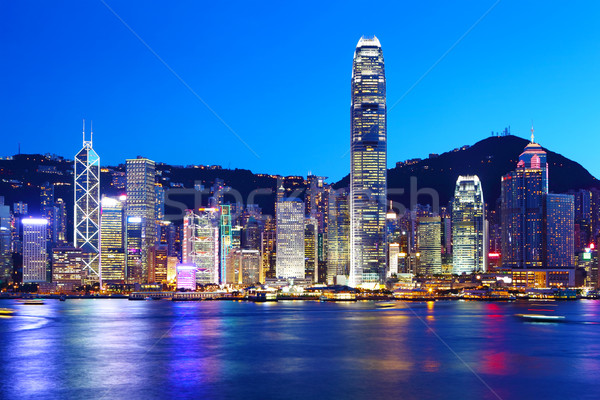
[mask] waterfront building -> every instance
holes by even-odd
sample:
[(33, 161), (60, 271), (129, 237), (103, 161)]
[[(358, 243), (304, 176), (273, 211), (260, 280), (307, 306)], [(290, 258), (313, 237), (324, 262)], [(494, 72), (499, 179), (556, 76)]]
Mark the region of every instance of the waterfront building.
[(258, 250), (246, 250), (233, 248), (228, 255), (227, 271), (227, 275), (226, 283), (232, 285), (252, 285), (264, 282), (264, 280), (261, 276), (261, 258)]
[(195, 265), (197, 269), (196, 275), (197, 283), (202, 284), (216, 284), (220, 283), (219, 261), (219, 208), (200, 208), (196, 214), (193, 210), (187, 210), (183, 222), (182, 262), (187, 265)]
[(156, 244), (150, 248), (149, 257), (149, 283), (166, 283), (168, 274), (168, 247), (165, 245)]
[(350, 273), (349, 282), (351, 286), (372, 285), (383, 283), (386, 277), (386, 254), (387, 250), (385, 232), (387, 161), (387, 129), (386, 84), (383, 54), (379, 40), (375, 37), (371, 38), (362, 37), (358, 43), (354, 55), (351, 88), (351, 145), (350, 196)]
[(300, 200), (287, 198), (277, 203), (276, 244), (277, 242), (276, 263), (276, 274), (277, 278), (305, 278), (305, 254), (304, 231), (304, 205)]
[(196, 273), (197, 267), (192, 264), (180, 264), (176, 266), (177, 277), (176, 278), (176, 284), (177, 290), (190, 290), (194, 291), (196, 288)]
[(100, 256), (102, 280), (105, 283), (124, 283), (126, 275), (126, 268), (124, 212), (124, 205), (122, 201), (116, 198), (106, 197), (102, 197), (101, 224)]
[(396, 276), (399, 272), (399, 267), (400, 243), (389, 243), (388, 256), (389, 267), (388, 270), (388, 276)]
[(419, 266), (417, 269), (417, 274), (422, 275), (428, 275), (441, 274), (441, 268), (442, 264), (441, 255), (441, 219), (438, 215), (431, 217), (418, 217), (418, 246)]
[(134, 159), (128, 159), (126, 162), (126, 176), (127, 180), (126, 189), (127, 200), (126, 207), (126, 214), (127, 218), (133, 217), (141, 219), (141, 250), (139, 258), (141, 269), (140, 277), (135, 277), (142, 283), (147, 282), (148, 276), (148, 256), (149, 248), (155, 244), (156, 238), (156, 224), (157, 206), (156, 193), (157, 191), (155, 182), (156, 178), (155, 165), (154, 161), (141, 157)]
[(93, 130), (90, 134), (90, 141), (86, 140), (84, 124), (83, 139), (83, 148), (76, 154), (74, 163), (74, 246), (83, 250), (87, 255), (84, 259), (83, 278), (86, 283), (92, 283), (101, 281), (100, 262), (100, 158), (92, 146)]
[(350, 258), (350, 224), (349, 201), (349, 193), (348, 188), (330, 192), (330, 198), (328, 202), (328, 219), (327, 256), (327, 283), (331, 285), (336, 283), (338, 279), (349, 276)]
[(452, 233), (453, 247), (452, 273), (458, 275), (476, 272), (485, 272), (487, 265), (486, 255), (487, 251), (487, 239), (485, 229), (485, 206), (480, 179), (476, 176), (459, 176), (456, 184), (452, 209)]
[(52, 251), (52, 282), (56, 285), (56, 289), (60, 292), (72, 292), (76, 288), (82, 284), (82, 274), (85, 262), (87, 256), (81, 249), (72, 247), (55, 247)]
[(48, 263), (47, 254), (47, 230), (48, 220), (39, 218), (25, 218), (21, 220), (23, 227), (23, 270), (22, 283), (38, 283), (47, 281), (47, 267)]

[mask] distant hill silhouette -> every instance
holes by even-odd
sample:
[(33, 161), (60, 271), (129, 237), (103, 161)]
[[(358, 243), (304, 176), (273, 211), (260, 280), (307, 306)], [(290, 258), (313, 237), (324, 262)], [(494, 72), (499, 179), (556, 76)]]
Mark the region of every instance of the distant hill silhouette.
[[(410, 177), (416, 177), (417, 189), (432, 188), (438, 192), (441, 206), (445, 206), (453, 196), (455, 184), (459, 175), (476, 175), (481, 179), (485, 200), (491, 208), (495, 207), (496, 200), (500, 197), (501, 185), (501, 176), (515, 169), (519, 156), (530, 141), (511, 135), (499, 137), (495, 136), (484, 139), (469, 147), (444, 153), (436, 157), (424, 159), (410, 164), (406, 163), (388, 170), (388, 188), (392, 193), (394, 188), (404, 188), (404, 194), (396, 194), (390, 193), (389, 198), (408, 207), (410, 203)], [(544, 149), (548, 154), (549, 180), (549, 190), (558, 194), (572, 190), (595, 188), (600, 188), (600, 182), (578, 163), (548, 149)], [(348, 186), (349, 177), (347, 176), (333, 186), (337, 188)], [(419, 196), (418, 201), (422, 203), (431, 203), (431, 197)]]

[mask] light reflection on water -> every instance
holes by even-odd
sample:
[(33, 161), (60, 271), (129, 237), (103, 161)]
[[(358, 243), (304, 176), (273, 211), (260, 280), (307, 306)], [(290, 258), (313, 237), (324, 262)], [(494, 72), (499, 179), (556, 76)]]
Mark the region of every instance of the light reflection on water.
[(106, 300), (88, 300), (49, 301), (43, 306), (22, 305), (6, 300), (1, 306), (17, 309), (14, 318), (0, 320), (0, 397), (60, 399), (66, 398), (141, 399), (174, 397), (185, 398), (376, 398), (496, 398), (438, 338), (436, 333), (491, 387), (503, 398), (596, 398), (600, 385), (597, 377), (600, 372), (600, 301), (556, 302), (550, 306), (572, 323), (554, 324), (524, 323), (513, 316), (532, 307), (527, 303), (444, 302), (410, 303), (391, 309), (377, 309), (372, 302), (345, 303), (287, 302), (264, 304), (222, 302), (176, 303), (165, 301)]

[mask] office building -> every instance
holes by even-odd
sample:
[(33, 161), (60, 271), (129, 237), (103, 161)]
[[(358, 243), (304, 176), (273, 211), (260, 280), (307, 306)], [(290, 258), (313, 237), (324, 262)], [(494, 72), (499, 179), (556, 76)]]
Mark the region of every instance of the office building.
[(48, 264), (47, 249), (47, 228), (48, 222), (46, 219), (34, 218), (26, 218), (21, 220), (23, 227), (23, 274), (22, 283), (38, 283), (47, 281), (47, 268)]
[(0, 283), (6, 283), (11, 280), (13, 264), (12, 257), (12, 244), (11, 219), (10, 207), (4, 204), (4, 197), (0, 196)]
[(189, 290), (194, 291), (196, 288), (196, 273), (197, 269), (195, 265), (191, 264), (180, 264), (176, 266), (177, 275), (176, 280), (176, 284), (177, 290)]
[(82, 285), (82, 273), (85, 266), (85, 261), (87, 256), (81, 249), (72, 247), (55, 247), (52, 251), (52, 282), (56, 285), (56, 289), (60, 292), (72, 292), (78, 287)]
[(134, 159), (128, 159), (126, 163), (126, 175), (127, 179), (126, 192), (127, 197), (126, 210), (126, 215), (128, 218), (132, 217), (141, 219), (141, 252), (140, 256), (141, 270), (140, 276), (136, 278), (142, 282), (146, 282), (148, 278), (148, 256), (149, 248), (155, 244), (156, 238), (156, 224), (157, 204), (156, 197), (157, 189), (155, 183), (156, 178), (155, 167), (155, 162), (142, 157)]
[(354, 56), (351, 89), (351, 160), (350, 185), (350, 285), (357, 286), (362, 284), (373, 285), (383, 283), (386, 277), (386, 254), (387, 250), (385, 230), (386, 198), (387, 149), (386, 84), (383, 54), (379, 40), (375, 37), (371, 38), (362, 37), (358, 42)]
[(441, 257), (441, 219), (438, 215), (431, 217), (418, 217), (418, 240), (419, 266), (416, 272), (420, 275), (428, 275), (441, 274), (441, 268), (442, 264)]
[(339, 277), (345, 279), (349, 275), (350, 259), (350, 225), (349, 202), (349, 194), (348, 189), (342, 189), (335, 191), (331, 191), (328, 203), (328, 226), (327, 249), (327, 283), (332, 284), (336, 283)]
[(92, 145), (93, 132), (90, 133), (90, 141), (86, 140), (84, 125), (83, 138), (83, 148), (75, 155), (74, 178), (74, 205), (74, 246), (83, 250), (86, 255), (84, 259), (83, 278), (86, 283), (92, 283), (101, 281), (100, 264), (100, 160)]
[(197, 269), (196, 275), (197, 283), (202, 284), (218, 284), (220, 280), (219, 269), (220, 264), (219, 251), (219, 209), (215, 208), (201, 208), (196, 213), (192, 210), (187, 210), (183, 222), (182, 262), (187, 265), (195, 265)]
[(277, 209), (276, 238), (277, 247), (276, 258), (276, 274), (277, 278), (305, 278), (305, 255), (304, 232), (304, 204), (299, 200), (286, 198), (276, 204)]
[(318, 282), (318, 223), (316, 218), (305, 218), (304, 228), (305, 260), (305, 277), (314, 281), (315, 283)]
[(485, 206), (481, 182), (477, 176), (459, 176), (456, 184), (452, 208), (452, 234), (453, 248), (452, 273), (458, 275), (486, 271), (487, 265), (486, 255), (487, 251), (487, 239), (485, 231)]
[(101, 271), (103, 283), (124, 283), (126, 276), (125, 228), (124, 223), (124, 208), (123, 199), (107, 197), (102, 197), (100, 253)]

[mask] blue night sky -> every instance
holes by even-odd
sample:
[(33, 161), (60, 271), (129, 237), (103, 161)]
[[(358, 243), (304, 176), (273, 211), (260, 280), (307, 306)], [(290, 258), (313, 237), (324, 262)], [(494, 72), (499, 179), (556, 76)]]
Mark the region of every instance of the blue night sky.
[(138, 155), (173, 164), (212, 164), (287, 175), (305, 175), (308, 171), (337, 180), (349, 172), (349, 130), (350, 78), (354, 48), (361, 35), (376, 35), (382, 43), (386, 65), (388, 110), (388, 166), (406, 158), (422, 157), (478, 141), (510, 125), (514, 134), (528, 138), (532, 119), (540, 144), (575, 160), (600, 178), (600, 165), (597, 161), (600, 94), (600, 3), (596, 1), (562, 2), (502, 0), (395, 108), (390, 108), (496, 1), (406, 1), (385, 3), (361, 1), (319, 2), (132, 2), (105, 0), (108, 5), (203, 99), (248, 145), (258, 156), (254, 155), (101, 1), (69, 2), (5, 1), (0, 4), (0, 110), (1, 155), (15, 155), (19, 141), (23, 153), (55, 153), (70, 158), (80, 149), (82, 117), (94, 123), (94, 145), (104, 165), (115, 165)]

